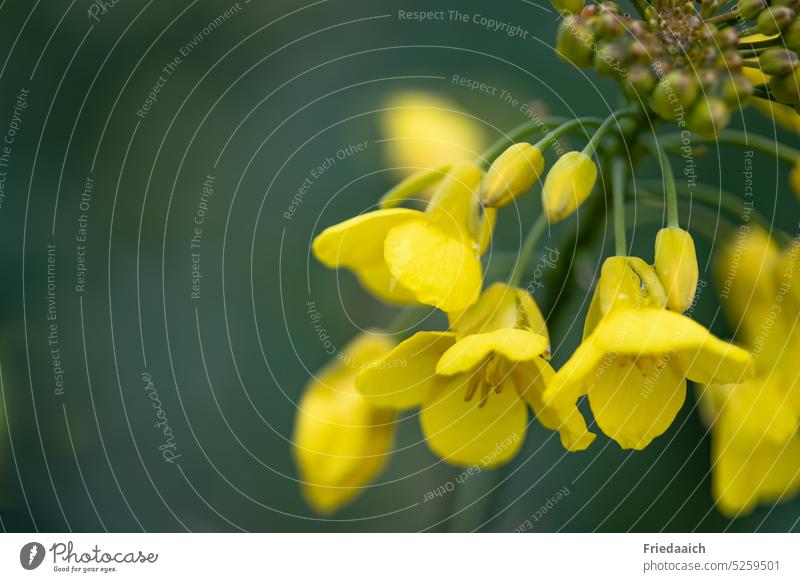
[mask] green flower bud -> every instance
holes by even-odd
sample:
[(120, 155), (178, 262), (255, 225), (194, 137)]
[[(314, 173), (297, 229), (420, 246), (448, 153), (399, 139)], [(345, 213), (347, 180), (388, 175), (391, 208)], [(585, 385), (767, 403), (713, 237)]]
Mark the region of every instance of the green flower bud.
[(749, 20), (754, 18), (763, 10), (767, 7), (767, 0), (738, 0), (737, 7), (738, 11), (744, 19)]
[(625, 53), (623, 48), (617, 44), (613, 43), (603, 43), (594, 54), (593, 63), (596, 70), (599, 75), (609, 75), (620, 74), (620, 70), (624, 68)]
[(591, 47), (593, 40), (592, 32), (576, 17), (572, 16), (562, 20), (559, 27), (556, 40), (556, 51), (561, 57), (579, 67), (589, 67), (592, 62), (592, 54)]
[(608, 38), (608, 39), (620, 37), (625, 31), (623, 23), (620, 17), (609, 12), (602, 12), (593, 18), (590, 24), (596, 38)]
[(576, 14), (580, 12), (584, 5), (584, 0), (550, 0), (554, 8), (560, 13), (568, 12), (569, 13)]
[(739, 108), (743, 106), (748, 102), (754, 91), (752, 83), (742, 74), (735, 73), (726, 79), (722, 86), (722, 97), (726, 104), (731, 108)]
[(715, 14), (720, 5), (720, 0), (701, 0), (700, 5), (700, 13), (703, 18), (709, 18)]
[(544, 159), (540, 149), (526, 142), (522, 142), (511, 146), (495, 159), (484, 178), (481, 189), (481, 201), (484, 206), (497, 208), (508, 205), (520, 195), (526, 193), (539, 178), (544, 168)]
[(711, 96), (699, 100), (689, 113), (686, 119), (687, 127), (692, 131), (703, 137), (709, 138), (713, 138), (730, 122), (730, 111), (727, 105), (721, 99)]
[(763, 73), (774, 76), (783, 76), (791, 72), (800, 62), (800, 60), (795, 52), (781, 48), (772, 48), (766, 50), (758, 56), (758, 61)]
[(680, 114), (682, 108), (687, 110), (697, 98), (697, 83), (695, 78), (686, 72), (675, 70), (666, 75), (659, 83), (653, 92), (651, 100), (651, 108), (664, 119), (673, 120)]
[(785, 43), (788, 48), (795, 51), (800, 50), (800, 18), (795, 18), (787, 27), (783, 32), (782, 36)]
[(768, 86), (772, 96), (782, 103), (790, 105), (795, 105), (800, 104), (800, 80), (798, 77), (798, 68), (786, 75), (773, 77), (769, 79)]
[(633, 97), (637, 97), (642, 100), (651, 93), (656, 84), (657, 80), (655, 75), (650, 68), (644, 65), (634, 65), (630, 70), (625, 87), (626, 91)]
[(768, 36), (772, 36), (778, 34), (789, 25), (795, 14), (793, 9), (783, 6), (771, 6), (760, 13), (757, 18), (757, 25), (759, 32)]

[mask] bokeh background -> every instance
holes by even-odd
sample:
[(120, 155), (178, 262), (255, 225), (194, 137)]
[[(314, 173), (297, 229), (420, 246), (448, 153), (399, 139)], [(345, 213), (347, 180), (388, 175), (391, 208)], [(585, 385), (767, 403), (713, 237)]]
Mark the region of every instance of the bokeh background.
[[(418, 23), (401, 19), (398, 11), (454, 9), (455, 3), (371, 0), (241, 0), (72, 2), (7, 0), (0, 2), (0, 135), (15, 124), (0, 210), (3, 285), (0, 289), (0, 527), (6, 531), (512, 531), (531, 519), (534, 531), (780, 531), (798, 527), (800, 499), (730, 521), (715, 510), (710, 493), (709, 438), (690, 397), (672, 428), (643, 452), (627, 453), (601, 435), (586, 453), (565, 454), (556, 436), (532, 422), (520, 455), (508, 466), (478, 475), (427, 503), (424, 494), (454, 480), (462, 472), (431, 455), (411, 414), (400, 423), (395, 456), (378, 481), (332, 519), (315, 516), (302, 500), (291, 455), (291, 432), (298, 399), (310, 375), (330, 359), (306, 306), (313, 300), (333, 345), (340, 350), (360, 329), (386, 325), (396, 312), (365, 293), (350, 274), (327, 271), (309, 256), (309, 241), (322, 228), (370, 208), (401, 174), (388, 163), (391, 145), (381, 120), (391, 99), (405, 90), (425, 90), (448, 98), (479, 127), (487, 143), (526, 119), (518, 105), (453, 83), (453, 74), (498, 87), (541, 111), (562, 115), (605, 115), (618, 104), (618, 87), (559, 60), (552, 48), (558, 18), (546, 0), (459, 1), (456, 9), (470, 18)], [(560, 259), (534, 294), (548, 316), (557, 366), (577, 346), (593, 277), (611, 248), (602, 203), (548, 234), (545, 245), (563, 244)], [(783, 230), (797, 232), (798, 204), (785, 187), (785, 170), (767, 155), (754, 154), (755, 207)], [(692, 209), (685, 214), (691, 228), (713, 234), (698, 244), (704, 290), (694, 316), (724, 338), (731, 336), (715, 295), (709, 260), (725, 217)], [(538, 206), (532, 195), (503, 213), (489, 258), (491, 278), (502, 278)], [(712, 148), (695, 166), (699, 180), (744, 196), (746, 167), (741, 150)], [(631, 243), (648, 260), (662, 211), (642, 204)], [(293, 197), (313, 169), (348, 145), (365, 143), (363, 151), (338, 159), (310, 186), (287, 220)], [(797, 145), (797, 136), (783, 133), (750, 109), (733, 123)], [(214, 194), (207, 196), (199, 248), (191, 249), (195, 218), (210, 176)], [(510, 36), (471, 21), (476, 14), (518, 26), (525, 34)], [(577, 245), (569, 237), (577, 221), (591, 224)], [(569, 493), (541, 515), (540, 508), (561, 490)], [(192, 298), (193, 270), (200, 272), (200, 298)], [(64, 388), (56, 386), (53, 356), (58, 355)], [(148, 111), (137, 114), (157, 85), (159, 90)], [(657, 168), (643, 165), (640, 174), (658, 178)], [(160, 418), (152, 406), (153, 392), (161, 402)], [(14, 115), (21, 91), (27, 106)], [(165, 449), (164, 424), (174, 435)]]

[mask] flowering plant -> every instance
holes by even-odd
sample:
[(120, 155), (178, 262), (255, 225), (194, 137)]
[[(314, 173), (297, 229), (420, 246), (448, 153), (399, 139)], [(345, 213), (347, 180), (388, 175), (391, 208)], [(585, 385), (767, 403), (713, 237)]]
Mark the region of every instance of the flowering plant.
[[(800, 269), (794, 269), (800, 242), (753, 221), (721, 243), (713, 258), (722, 303), (737, 333), (731, 342), (719, 338), (690, 317), (700, 281), (694, 238), (680, 218), (682, 200), (738, 213), (742, 202), (714, 186), (699, 184), (692, 173), (679, 188), (669, 157), (690, 157), (714, 143), (761, 150), (793, 165), (790, 186), (800, 193), (800, 152), (775, 140), (728, 129), (732, 114), (750, 103), (797, 131), (800, 121), (800, 5), (794, 0), (742, 0), (728, 10), (718, 1), (634, 0), (635, 15), (608, 1), (583, 6), (583, 0), (551, 0), (562, 16), (556, 38), (556, 51), (569, 63), (618, 80), (626, 103), (605, 118), (537, 119), (511, 130), (476, 159), (442, 159), (440, 150), (424, 154), (437, 162), (405, 178), (380, 199), (379, 208), (323, 229), (315, 238), (312, 252), (324, 266), (351, 270), (366, 290), (391, 304), (434, 308), (447, 314), (448, 329), (420, 331), (399, 341), (391, 333), (372, 331), (354, 340), (341, 359), (312, 381), (300, 403), (294, 443), (307, 500), (320, 512), (333, 512), (377, 476), (390, 453), (397, 413), (416, 407), (428, 447), (449, 464), (492, 469), (518, 454), (531, 416), (547, 429), (557, 432), (565, 450), (576, 453), (590, 447), (600, 431), (624, 449), (642, 450), (669, 429), (687, 396), (687, 379), (695, 383), (700, 410), (712, 433), (713, 492), (720, 510), (732, 516), (795, 494), (800, 485), (800, 366), (792, 357), (800, 339), (794, 324), (800, 314)], [(582, 342), (557, 371), (551, 364), (548, 326), (534, 297), (519, 285), (548, 226), (584, 212), (592, 219), (611, 208), (616, 252), (602, 263), (585, 320)], [(542, 206), (504, 281), (485, 286), (486, 262), (499, 212), (540, 188)], [(637, 226), (626, 214), (630, 201), (640, 198), (665, 209), (665, 222), (653, 241), (653, 262), (629, 254), (627, 232)], [(663, 178), (659, 184), (639, 179), (635, 170), (647, 156), (658, 162)], [(559, 141), (569, 133), (585, 140), (583, 148), (562, 152)], [(474, 135), (464, 128), (457, 134), (470, 141)], [(538, 142), (529, 137), (547, 127)], [(551, 150), (558, 158), (547, 168)], [(591, 413), (578, 405), (585, 398)]]

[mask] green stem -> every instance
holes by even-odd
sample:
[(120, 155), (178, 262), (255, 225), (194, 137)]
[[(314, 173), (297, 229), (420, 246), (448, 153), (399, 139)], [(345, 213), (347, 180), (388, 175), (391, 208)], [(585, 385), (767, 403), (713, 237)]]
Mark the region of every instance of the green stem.
[(618, 123), (620, 118), (636, 116), (640, 110), (636, 108), (626, 108), (612, 112), (600, 125), (583, 150), (584, 155), (593, 156), (598, 146), (605, 135), (614, 123)]
[(488, 169), (492, 162), (507, 148), (535, 131), (541, 131), (542, 127), (558, 124), (556, 129), (549, 131), (541, 141), (537, 143), (537, 146), (553, 137), (545, 147), (547, 147), (560, 136), (579, 127), (600, 125), (602, 120), (594, 117), (578, 118), (570, 121), (559, 117), (548, 117), (527, 122), (516, 127), (507, 134), (497, 140), (482, 154), (478, 163), (484, 170)]
[[(724, 130), (715, 138), (704, 138), (693, 135), (693, 139), (699, 143), (714, 143), (741, 146), (747, 148), (752, 148), (775, 156), (779, 159), (788, 163), (793, 164), (800, 160), (800, 151), (770, 138), (756, 134), (737, 130)], [(681, 136), (677, 134), (668, 134), (659, 139), (661, 145), (681, 145)]]
[(734, 20), (739, 16), (739, 12), (734, 10), (729, 12), (716, 15), (709, 18), (705, 19), (705, 23), (706, 22), (714, 24), (720, 23), (724, 23), (730, 20)]
[(542, 212), (535, 221), (530, 230), (523, 243), (512, 271), (507, 282), (511, 286), (518, 286), (523, 274), (528, 264), (530, 257), (535, 249), (544, 233), (547, 231), (548, 225), (546, 214)]
[(611, 186), (613, 203), (614, 221), (615, 249), (616, 255), (621, 256), (627, 256), (627, 251), (625, 213), (625, 196), (627, 172), (626, 163), (623, 158), (617, 157), (611, 161)]
[(652, 139), (648, 145), (661, 166), (667, 210), (667, 221), (669, 227), (679, 227), (679, 219), (676, 186), (673, 169), (668, 157), (662, 145), (660, 144), (658, 139)]

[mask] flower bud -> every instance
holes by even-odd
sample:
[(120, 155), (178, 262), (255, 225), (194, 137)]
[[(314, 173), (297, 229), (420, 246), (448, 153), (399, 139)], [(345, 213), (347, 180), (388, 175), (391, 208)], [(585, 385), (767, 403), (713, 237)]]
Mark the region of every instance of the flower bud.
[(765, 35), (770, 36), (776, 35), (789, 25), (795, 14), (793, 9), (783, 6), (772, 6), (760, 12), (757, 18), (757, 25), (759, 32)]
[(789, 177), (789, 182), (792, 189), (796, 197), (800, 200), (800, 159), (795, 164), (790, 172)]
[(654, 73), (646, 65), (634, 65), (630, 70), (627, 79), (627, 83), (624, 87), (632, 97), (643, 99), (651, 93), (656, 84), (657, 80)]
[(654, 268), (665, 290), (668, 308), (682, 314), (693, 303), (699, 278), (699, 272), (694, 243), (690, 234), (685, 230), (675, 227), (668, 227), (660, 230), (656, 236)]
[(800, 51), (800, 18), (794, 18), (792, 21), (782, 33), (782, 37), (786, 46), (793, 51)]
[(593, 64), (595, 69), (599, 75), (614, 75), (615, 71), (617, 74), (622, 67), (626, 57), (624, 49), (618, 44), (612, 42), (608, 42), (602, 44), (594, 54), (593, 59)]
[(782, 76), (791, 72), (800, 62), (800, 60), (795, 52), (781, 48), (772, 48), (766, 50), (758, 56), (758, 62), (762, 72), (768, 75)]
[(584, 5), (584, 0), (551, 0), (551, 3), (556, 10), (558, 12), (562, 14), (565, 12), (569, 13), (576, 14), (580, 12)]
[(592, 55), (591, 46), (593, 41), (591, 32), (577, 17), (571, 16), (562, 20), (558, 29), (556, 41), (556, 51), (563, 59), (579, 67), (589, 67), (592, 62)]
[(664, 119), (672, 120), (678, 117), (682, 109), (687, 109), (694, 102), (697, 95), (697, 83), (695, 78), (686, 72), (675, 70), (666, 75), (654, 90), (651, 100), (652, 109)]
[(572, 214), (577, 208), (590, 194), (594, 186), (597, 174), (597, 169), (592, 159), (583, 152), (573, 151), (565, 154), (558, 159), (546, 176), (542, 192), (542, 204), (550, 223), (557, 222)]
[(720, 0), (701, 0), (700, 5), (700, 13), (703, 18), (709, 18), (715, 14), (720, 5)]
[(484, 206), (498, 208), (508, 205), (520, 195), (526, 192), (539, 178), (544, 168), (544, 159), (539, 148), (524, 142), (515, 144), (506, 149), (492, 164), (483, 180), (481, 190), (481, 201)]
[(726, 104), (731, 108), (739, 108), (745, 105), (753, 94), (754, 89), (752, 83), (744, 75), (733, 73), (725, 81), (722, 87), (722, 97)]
[(664, 308), (666, 304), (666, 295), (662, 285), (653, 268), (639, 257), (615, 256), (606, 259), (601, 268), (601, 274), (584, 325), (584, 339), (591, 333), (602, 318), (618, 308), (633, 309), (649, 307), (656, 308)]
[(779, 101), (786, 104), (793, 105), (800, 103), (800, 78), (798, 78), (797, 69), (786, 75), (777, 77), (771, 77), (768, 81), (768, 87), (773, 96)]
[(692, 108), (687, 117), (686, 124), (689, 129), (700, 136), (708, 138), (713, 138), (730, 122), (730, 111), (724, 102), (720, 99), (716, 97), (708, 97), (699, 100), (697, 104)]
[(749, 20), (754, 18), (763, 10), (767, 7), (767, 0), (738, 0), (737, 7), (738, 11), (745, 20)]

